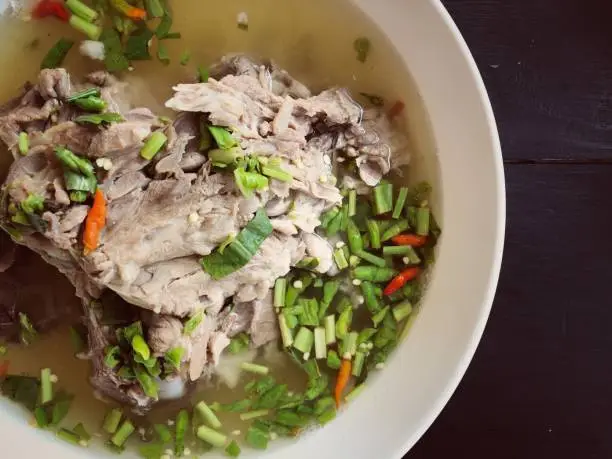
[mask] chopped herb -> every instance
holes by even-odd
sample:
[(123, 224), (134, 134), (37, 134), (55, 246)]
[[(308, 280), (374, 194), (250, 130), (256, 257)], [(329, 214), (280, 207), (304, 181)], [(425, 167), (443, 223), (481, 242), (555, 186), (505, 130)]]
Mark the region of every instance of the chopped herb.
[(41, 406), (37, 406), (34, 411), (34, 415), (36, 422), (37, 426), (41, 428), (46, 428), (49, 424), (49, 422), (47, 416), (47, 412), (45, 408)]
[(256, 213), (254, 218), (244, 227), (236, 238), (225, 250), (223, 254), (215, 252), (202, 258), (201, 263), (205, 271), (214, 279), (220, 279), (236, 271), (246, 265), (259, 249), (264, 240), (271, 234), (273, 229), (269, 219), (266, 214), (264, 209), (259, 209)]
[(185, 350), (183, 347), (175, 347), (166, 352), (164, 358), (165, 358), (165, 362), (174, 368), (178, 370), (180, 366)]
[(196, 405), (195, 410), (199, 415), (204, 422), (214, 429), (218, 429), (222, 427), (222, 425), (218, 418), (212, 409), (203, 401), (201, 401)]
[(169, 428), (164, 424), (155, 424), (153, 427), (159, 438), (162, 443), (169, 443), (172, 439), (172, 435)]
[(309, 329), (305, 327), (301, 327), (296, 336), (293, 344), (294, 348), (295, 348), (305, 354), (310, 352), (314, 343), (314, 336), (313, 332)]
[(267, 433), (259, 429), (252, 427), (250, 427), (247, 432), (246, 438), (246, 442), (253, 448), (263, 450), (268, 448), (269, 437)]
[(190, 317), (184, 325), (183, 334), (187, 336), (191, 336), (196, 329), (197, 329), (204, 319), (204, 311), (200, 309), (197, 313)]
[(51, 377), (52, 374), (50, 368), (45, 368), (41, 370), (41, 391), (40, 400), (43, 405), (51, 402), (53, 397), (53, 393)]
[(136, 354), (140, 355), (144, 360), (148, 360), (151, 355), (151, 351), (147, 343), (141, 335), (137, 335), (133, 337), (131, 342), (132, 348)]
[(154, 34), (147, 27), (141, 27), (140, 31), (129, 36), (125, 46), (125, 57), (129, 60), (147, 60), (151, 58), (150, 51), (150, 44)]
[(131, 434), (135, 431), (135, 427), (129, 420), (125, 420), (123, 423), (110, 439), (111, 443), (118, 447), (122, 447), (125, 443)]
[(140, 151), (140, 156), (147, 160), (152, 160), (159, 152), (163, 148), (167, 141), (167, 136), (163, 132), (159, 131), (155, 131), (148, 137)]
[(232, 354), (237, 354), (242, 352), (248, 349), (250, 344), (250, 340), (249, 335), (243, 332), (233, 337), (230, 342), (228, 349)]
[(80, 445), (80, 436), (74, 432), (70, 430), (65, 428), (62, 428), (57, 431), (56, 435), (57, 437), (74, 445)]
[(74, 45), (74, 41), (69, 39), (64, 38), (60, 38), (53, 46), (48, 52), (44, 58), (41, 64), (41, 69), (52, 68), (56, 68), (61, 66), (65, 58), (70, 50)]
[(99, 40), (104, 44), (105, 54), (104, 62), (106, 69), (110, 72), (117, 72), (126, 70), (129, 68), (130, 64), (123, 52), (121, 38), (118, 32), (112, 28), (107, 28), (102, 31)]
[(119, 360), (120, 350), (119, 346), (110, 346), (106, 348), (105, 353), (104, 362), (107, 367), (113, 370), (120, 362)]
[(157, 54), (158, 60), (164, 64), (165, 65), (169, 65), (170, 63), (170, 59), (167, 48), (161, 43), (159, 43), (158, 46)]
[(135, 375), (145, 394), (149, 397), (156, 399), (158, 398), (158, 388), (157, 384), (146, 371), (141, 368), (140, 365), (135, 365), (134, 368)]
[(368, 57), (371, 50), (371, 43), (369, 39), (365, 37), (359, 37), (354, 41), (353, 46), (357, 54), (357, 60), (363, 63), (365, 63)]
[(96, 112), (100, 112), (106, 109), (106, 102), (102, 99), (98, 97), (91, 96), (87, 98), (81, 98), (74, 101), (73, 103), (84, 110), (89, 111)]
[(28, 133), (23, 131), (19, 133), (18, 148), (19, 151), (21, 155), (22, 155), (26, 156), (29, 150), (29, 140)]
[(278, 407), (282, 404), (289, 391), (288, 390), (288, 386), (284, 384), (278, 384), (280, 385), (275, 385), (261, 395), (255, 402), (252, 407), (252, 408), (256, 410), (265, 409), (273, 409)]
[(66, 0), (65, 5), (76, 15), (89, 22), (94, 22), (99, 16), (98, 12), (83, 3), (79, 0)]
[(218, 411), (227, 412), (242, 412), (251, 408), (252, 402), (250, 399), (245, 399), (227, 404), (220, 405)]
[(155, 29), (155, 34), (159, 39), (163, 39), (167, 38), (168, 34), (169, 34), (172, 27), (173, 21), (172, 17), (167, 10), (166, 13), (162, 18), (156, 30)]
[(189, 50), (185, 50), (181, 55), (180, 60), (180, 65), (185, 66), (188, 64), (191, 58), (191, 54)]
[(92, 97), (99, 97), (100, 95), (100, 90), (97, 88), (90, 88), (76, 93), (66, 99), (67, 102), (73, 102), (77, 100)]
[(156, 443), (146, 444), (140, 446), (138, 451), (141, 456), (146, 459), (161, 459), (163, 456), (166, 448), (165, 448), (164, 444)]
[(178, 457), (183, 457), (185, 450), (185, 439), (189, 424), (189, 413), (183, 409), (178, 413), (175, 424), (175, 455)]
[(77, 117), (74, 121), (80, 124), (92, 124), (96, 125), (107, 124), (124, 121), (123, 117), (117, 113), (112, 113), (108, 113), (94, 114), (88, 115), (84, 115)]
[(112, 434), (116, 432), (121, 420), (122, 416), (122, 412), (119, 408), (115, 408), (108, 412), (104, 420), (103, 424), (103, 428), (107, 433)]
[(341, 364), (341, 360), (336, 351), (331, 349), (328, 353), (327, 358), (327, 363), (328, 367), (334, 370), (336, 370), (340, 368)]
[(238, 145), (237, 141), (226, 128), (221, 127), (217, 126), (207, 126), (216, 143), (218, 147), (224, 150), (228, 150)]
[(248, 372), (261, 375), (267, 375), (270, 371), (268, 367), (248, 362), (243, 362), (241, 365), (241, 369)]
[(204, 83), (208, 81), (209, 77), (209, 70), (207, 67), (203, 66), (198, 66), (197, 73), (198, 80), (200, 83)]
[(69, 20), (69, 24), (76, 30), (81, 32), (87, 36), (90, 40), (97, 41), (100, 37), (102, 33), (102, 28), (76, 15), (72, 15)]
[(145, 5), (148, 17), (153, 18), (158, 18), (163, 17), (166, 13), (161, 1), (159, 0), (145, 0)]
[(61, 392), (62, 393), (58, 394), (52, 408), (51, 417), (51, 425), (59, 425), (63, 419), (67, 416), (73, 401), (73, 397), (65, 393)]

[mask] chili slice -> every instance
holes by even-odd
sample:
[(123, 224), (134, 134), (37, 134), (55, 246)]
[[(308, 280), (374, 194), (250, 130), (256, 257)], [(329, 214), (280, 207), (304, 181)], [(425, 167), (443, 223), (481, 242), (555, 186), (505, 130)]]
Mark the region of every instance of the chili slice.
[(420, 268), (416, 267), (411, 267), (403, 271), (389, 282), (383, 292), (387, 296), (391, 295), (401, 288), (408, 282), (416, 278), (421, 272)]

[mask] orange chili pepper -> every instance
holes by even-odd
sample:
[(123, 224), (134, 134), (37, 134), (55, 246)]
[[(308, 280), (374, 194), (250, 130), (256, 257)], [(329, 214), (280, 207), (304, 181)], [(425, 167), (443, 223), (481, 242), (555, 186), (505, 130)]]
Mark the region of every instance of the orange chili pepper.
[(97, 189), (94, 197), (94, 201), (93, 205), (89, 211), (85, 223), (85, 229), (83, 235), (84, 254), (86, 255), (98, 248), (100, 235), (105, 225), (107, 212), (105, 196), (101, 190)]
[(392, 238), (392, 242), (398, 245), (409, 245), (415, 247), (421, 247), (426, 243), (427, 239), (425, 236), (423, 236), (412, 234), (402, 234)]
[(395, 292), (401, 288), (408, 282), (416, 278), (421, 272), (420, 268), (416, 267), (412, 267), (406, 269), (390, 281), (382, 293), (387, 296), (391, 295)]
[(340, 407), (343, 393), (347, 386), (350, 379), (352, 365), (350, 359), (344, 359), (339, 370), (334, 393), (337, 407), (338, 408)]

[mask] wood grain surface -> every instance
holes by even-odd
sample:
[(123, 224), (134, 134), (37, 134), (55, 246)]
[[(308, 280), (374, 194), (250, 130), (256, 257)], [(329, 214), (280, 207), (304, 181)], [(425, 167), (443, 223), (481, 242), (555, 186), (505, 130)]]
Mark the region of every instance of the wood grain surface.
[(463, 382), (437, 421), (405, 459), (439, 459), (451, 457), (478, 459), (612, 459), (612, 264), (612, 103), (612, 3), (593, 0), (445, 0), (446, 5), (470, 47), (482, 73), (492, 101), (499, 126), (506, 168), (508, 207), (506, 245), (499, 287), (486, 333)]

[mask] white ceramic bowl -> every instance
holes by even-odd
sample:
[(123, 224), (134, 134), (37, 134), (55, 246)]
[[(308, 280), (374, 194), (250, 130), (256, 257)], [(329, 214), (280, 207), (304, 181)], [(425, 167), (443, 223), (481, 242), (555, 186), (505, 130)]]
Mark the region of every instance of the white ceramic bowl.
[[(436, 185), (438, 200), (437, 213), (444, 229), (437, 262), (423, 306), (407, 339), (389, 362), (386, 369), (370, 382), (367, 389), (335, 422), (306, 436), (294, 444), (277, 446), (266, 453), (247, 452), (243, 457), (264, 457), (270, 459), (338, 459), (399, 459), (418, 440), (440, 412), (457, 386), (473, 355), (482, 333), (492, 304), (501, 262), (505, 220), (504, 182), (500, 147), (492, 112), (482, 80), (463, 39), (438, 0), (355, 0), (358, 5), (384, 30), (413, 76), (429, 117), (439, 164), (439, 179)], [(23, 414), (17, 407), (1, 402), (0, 429), (2, 433), (2, 458), (37, 457), (72, 459), (87, 457), (109, 457), (107, 452), (74, 448), (55, 441), (52, 436), (42, 434), (23, 422)]]

